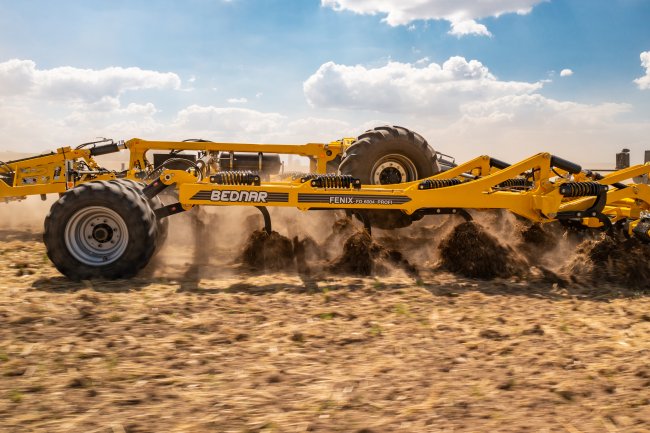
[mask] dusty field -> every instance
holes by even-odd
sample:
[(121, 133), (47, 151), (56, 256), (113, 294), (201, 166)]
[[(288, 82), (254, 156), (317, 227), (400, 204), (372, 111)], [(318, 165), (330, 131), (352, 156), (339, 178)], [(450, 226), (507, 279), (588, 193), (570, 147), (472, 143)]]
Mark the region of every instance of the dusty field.
[[(337, 258), (307, 258), (308, 269), (278, 273), (246, 272), (235, 260), (243, 245), (215, 246), (203, 239), (204, 254), (194, 258), (192, 245), (174, 249), (174, 238), (144, 275), (129, 281), (71, 283), (59, 275), (46, 258), (37, 229), (0, 229), (0, 426), (2, 432), (359, 432), (650, 432), (650, 298), (646, 291), (609, 284), (567, 283), (569, 274), (559, 279), (539, 271), (528, 276), (481, 281), (462, 277), (435, 268), (437, 243), (425, 240), (426, 230), (419, 226), (409, 232), (413, 245), (401, 244), (404, 257), (418, 267), (418, 276), (396, 268), (374, 277), (336, 276), (330, 264)], [(550, 267), (563, 265), (547, 257), (539, 260)], [(392, 247), (401, 243), (393, 237), (382, 241)], [(330, 238), (334, 251), (343, 241)]]

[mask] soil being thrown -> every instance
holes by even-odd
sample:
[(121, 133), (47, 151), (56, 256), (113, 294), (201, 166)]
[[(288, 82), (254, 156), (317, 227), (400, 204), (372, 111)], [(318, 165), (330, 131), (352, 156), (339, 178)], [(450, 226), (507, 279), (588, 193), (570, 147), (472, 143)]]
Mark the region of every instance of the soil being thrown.
[(468, 277), (484, 279), (501, 278), (508, 278), (514, 276), (522, 276), (527, 273), (528, 265), (514, 250), (501, 244), (496, 238), (489, 234), (479, 225), (474, 222), (466, 222), (457, 226), (448, 237), (443, 240), (440, 246), (440, 252), (441, 256), (440, 265), (442, 269)]
[(330, 271), (341, 274), (350, 274), (366, 276), (373, 275), (385, 275), (395, 268), (401, 269), (410, 275), (417, 275), (417, 271), (415, 267), (407, 261), (399, 251), (393, 249), (389, 249), (374, 241), (367, 231), (363, 230), (354, 234), (347, 239), (343, 247), (343, 254), (330, 265)]
[(578, 246), (576, 254), (572, 261), (565, 267), (564, 271), (569, 274), (575, 282), (592, 283), (605, 281), (629, 288), (644, 290), (650, 290), (650, 253), (650, 245), (644, 244), (635, 239), (629, 239), (622, 242), (604, 234), (601, 239), (585, 241)]
[(254, 230), (246, 242), (241, 257), (241, 261), (250, 268), (261, 271), (264, 270), (276, 271), (294, 269), (294, 253), (292, 241), (273, 230), (270, 234), (263, 230)]

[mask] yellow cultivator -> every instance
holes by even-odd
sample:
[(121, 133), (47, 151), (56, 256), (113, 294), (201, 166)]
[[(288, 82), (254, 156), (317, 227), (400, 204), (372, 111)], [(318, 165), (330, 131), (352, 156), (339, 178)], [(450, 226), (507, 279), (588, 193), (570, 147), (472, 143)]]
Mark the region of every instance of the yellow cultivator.
[[(344, 139), (325, 144), (290, 145), (218, 143), (201, 140), (175, 142), (134, 139), (124, 142), (105, 141), (83, 145), (75, 149), (63, 148), (54, 153), (0, 164), (0, 198), (11, 200), (31, 195), (60, 194), (46, 219), (44, 238), (50, 259), (62, 273), (73, 279), (130, 277), (147, 264), (164, 235), (166, 217), (199, 206), (255, 206), (263, 212), (266, 231), (271, 231), (271, 222), (267, 207), (292, 207), (303, 210), (343, 209), (359, 218), (369, 231), (374, 227), (386, 229), (404, 227), (428, 215), (457, 214), (471, 220), (468, 210), (505, 209), (534, 222), (545, 223), (556, 222), (571, 226), (594, 229), (650, 241), (650, 186), (632, 180), (650, 173), (650, 164), (627, 167), (604, 176), (556, 156), (541, 153), (511, 165), (485, 155), (457, 165), (432, 149), (420, 135), (404, 128), (385, 126), (368, 131), (356, 139)], [(129, 164), (123, 172), (103, 169), (95, 160), (96, 156), (124, 150), (130, 152)], [(286, 173), (280, 154), (299, 155), (310, 159), (309, 173)], [(164, 190), (167, 204), (163, 204), (159, 196)]]

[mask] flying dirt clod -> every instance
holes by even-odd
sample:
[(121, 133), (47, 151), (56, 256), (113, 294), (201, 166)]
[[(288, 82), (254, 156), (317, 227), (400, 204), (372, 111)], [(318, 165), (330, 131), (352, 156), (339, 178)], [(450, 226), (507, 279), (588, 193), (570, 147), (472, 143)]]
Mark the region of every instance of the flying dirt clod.
[(466, 222), (457, 226), (447, 238), (443, 240), (440, 246), (441, 258), (439, 268), (468, 277), (484, 279), (507, 278), (526, 274), (528, 265), (524, 259), (520, 257), (510, 248), (502, 245), (496, 238), (489, 234), (475, 222)]
[(333, 262), (328, 269), (333, 272), (343, 274), (350, 274), (366, 276), (373, 275), (383, 275), (388, 273), (392, 268), (399, 268), (411, 275), (417, 275), (417, 271), (415, 267), (406, 260), (399, 251), (387, 248), (373, 240), (367, 231), (363, 230), (354, 234), (347, 239), (343, 247), (343, 254)]
[(648, 259), (650, 255), (650, 246), (635, 239), (628, 239), (620, 243), (611, 236), (602, 235), (601, 239), (585, 241), (578, 246), (576, 254), (572, 261), (562, 270), (569, 274), (574, 281), (586, 283), (600, 283), (604, 281), (628, 288), (643, 290), (650, 290), (650, 263)]
[(292, 241), (273, 230), (270, 234), (263, 230), (256, 230), (251, 233), (244, 247), (241, 257), (243, 263), (255, 270), (266, 270), (277, 271), (290, 269), (294, 269), (294, 253)]

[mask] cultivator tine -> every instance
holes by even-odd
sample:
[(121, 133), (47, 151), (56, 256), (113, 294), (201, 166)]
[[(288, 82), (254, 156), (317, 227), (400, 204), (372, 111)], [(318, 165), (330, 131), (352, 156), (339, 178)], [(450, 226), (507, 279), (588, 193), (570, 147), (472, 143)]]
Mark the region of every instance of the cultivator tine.
[(267, 208), (263, 206), (256, 206), (256, 207), (262, 214), (264, 221), (264, 229), (266, 233), (270, 235), (272, 232), (272, 227), (271, 218), (269, 212)]

